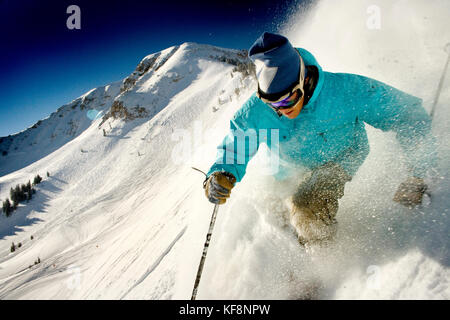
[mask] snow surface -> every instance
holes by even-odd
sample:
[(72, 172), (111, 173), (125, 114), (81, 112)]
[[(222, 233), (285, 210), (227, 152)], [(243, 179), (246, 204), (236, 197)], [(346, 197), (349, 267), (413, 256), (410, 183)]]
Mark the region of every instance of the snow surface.
[[(22, 205), (8, 218), (0, 216), (0, 299), (189, 299), (213, 208), (205, 198), (202, 186), (203, 176), (190, 166), (207, 170), (215, 157), (216, 146), (227, 132), (230, 117), (254, 91), (256, 84), (253, 78), (233, 70), (235, 66), (219, 57), (245, 61), (240, 51), (190, 43), (185, 43), (147, 56), (126, 80), (93, 90), (59, 109), (35, 129), (25, 130), (8, 142), (10, 153), (0, 159), (0, 199), (8, 198), (10, 187), (26, 182), (38, 173), (44, 178), (31, 202)], [(352, 181), (347, 184), (338, 214), (339, 229), (336, 244), (310, 255), (302, 249), (285, 217), (287, 210), (282, 198), (294, 191), (297, 179), (280, 183), (264, 173), (264, 152), (259, 152), (249, 165), (247, 177), (233, 189), (231, 200), (220, 207), (198, 294), (198, 299), (306, 299), (311, 287), (320, 285), (315, 299), (449, 299), (450, 271), (448, 200), (450, 155), (447, 103), (450, 99), (448, 76), (436, 110), (433, 130), (440, 143), (438, 175), (430, 185), (433, 201), (411, 211), (391, 201), (398, 184), (407, 176), (394, 135), (368, 127), (371, 153)], [(311, 50), (325, 70), (365, 74), (422, 97), (426, 108), (430, 109), (446, 57), (443, 47), (450, 39), (447, 17), (450, 4), (446, 1), (378, 1), (381, 15), (381, 30), (370, 30), (365, 26), (371, 1), (339, 1), (323, 0), (307, 10), (299, 8), (288, 14), (287, 23), (279, 29), (290, 38), (293, 44)], [(128, 108), (145, 107), (146, 115), (132, 120), (111, 117), (103, 120), (115, 100)], [(11, 242), (23, 244), (14, 253), (10, 253)]]

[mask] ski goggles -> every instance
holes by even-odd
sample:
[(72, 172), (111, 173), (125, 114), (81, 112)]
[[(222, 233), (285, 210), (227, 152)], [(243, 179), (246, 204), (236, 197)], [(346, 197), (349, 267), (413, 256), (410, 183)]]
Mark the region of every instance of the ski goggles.
[(285, 99), (284, 96), (282, 99), (277, 101), (278, 102), (273, 102), (267, 101), (266, 103), (273, 108), (278, 110), (281, 109), (287, 109), (291, 108), (297, 104), (301, 99), (303, 96), (303, 91), (299, 83), (288, 95)]

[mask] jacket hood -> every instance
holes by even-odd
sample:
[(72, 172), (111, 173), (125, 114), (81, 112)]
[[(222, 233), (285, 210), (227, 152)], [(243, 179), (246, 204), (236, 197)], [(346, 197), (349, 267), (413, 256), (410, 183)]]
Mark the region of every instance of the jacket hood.
[(313, 66), (317, 67), (319, 75), (318, 81), (315, 89), (314, 92), (307, 105), (311, 105), (316, 100), (320, 93), (323, 86), (324, 80), (324, 76), (323, 71), (321, 67), (314, 56), (308, 51), (306, 49), (300, 48), (295, 48), (300, 54), (306, 66)]

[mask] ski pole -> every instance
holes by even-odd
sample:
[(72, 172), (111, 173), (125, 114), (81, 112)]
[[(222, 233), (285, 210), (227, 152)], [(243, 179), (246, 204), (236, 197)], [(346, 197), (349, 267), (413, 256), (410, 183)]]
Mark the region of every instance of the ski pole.
[(450, 60), (450, 43), (447, 43), (447, 44), (444, 49), (448, 54), (447, 60), (441, 77), (440, 80), (436, 94), (435, 99), (434, 99), (430, 114), (430, 117), (433, 118), (435, 110), (436, 105), (437, 105), (442, 88), (445, 78), (448, 67)]
[(191, 300), (195, 300), (196, 298), (197, 293), (203, 269), (204, 264), (206, 259), (207, 252), (212, 234), (218, 210), (219, 204), (215, 204), (210, 224), (208, 232), (206, 238), (206, 242), (205, 242), (202, 255), (198, 269), (192, 294)]

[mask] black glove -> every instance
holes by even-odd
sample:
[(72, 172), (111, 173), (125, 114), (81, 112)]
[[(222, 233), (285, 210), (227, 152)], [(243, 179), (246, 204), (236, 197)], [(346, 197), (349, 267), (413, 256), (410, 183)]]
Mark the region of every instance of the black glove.
[(424, 183), (423, 179), (415, 177), (410, 177), (404, 182), (400, 185), (393, 199), (395, 201), (403, 205), (408, 207), (412, 207), (418, 205), (422, 203), (422, 199), (424, 194), (427, 189), (427, 185)]
[(205, 194), (209, 201), (215, 204), (221, 204), (225, 203), (226, 199), (230, 197), (231, 190), (234, 186), (236, 179), (233, 174), (226, 172), (213, 172), (209, 177), (204, 180), (203, 186), (205, 190)]

